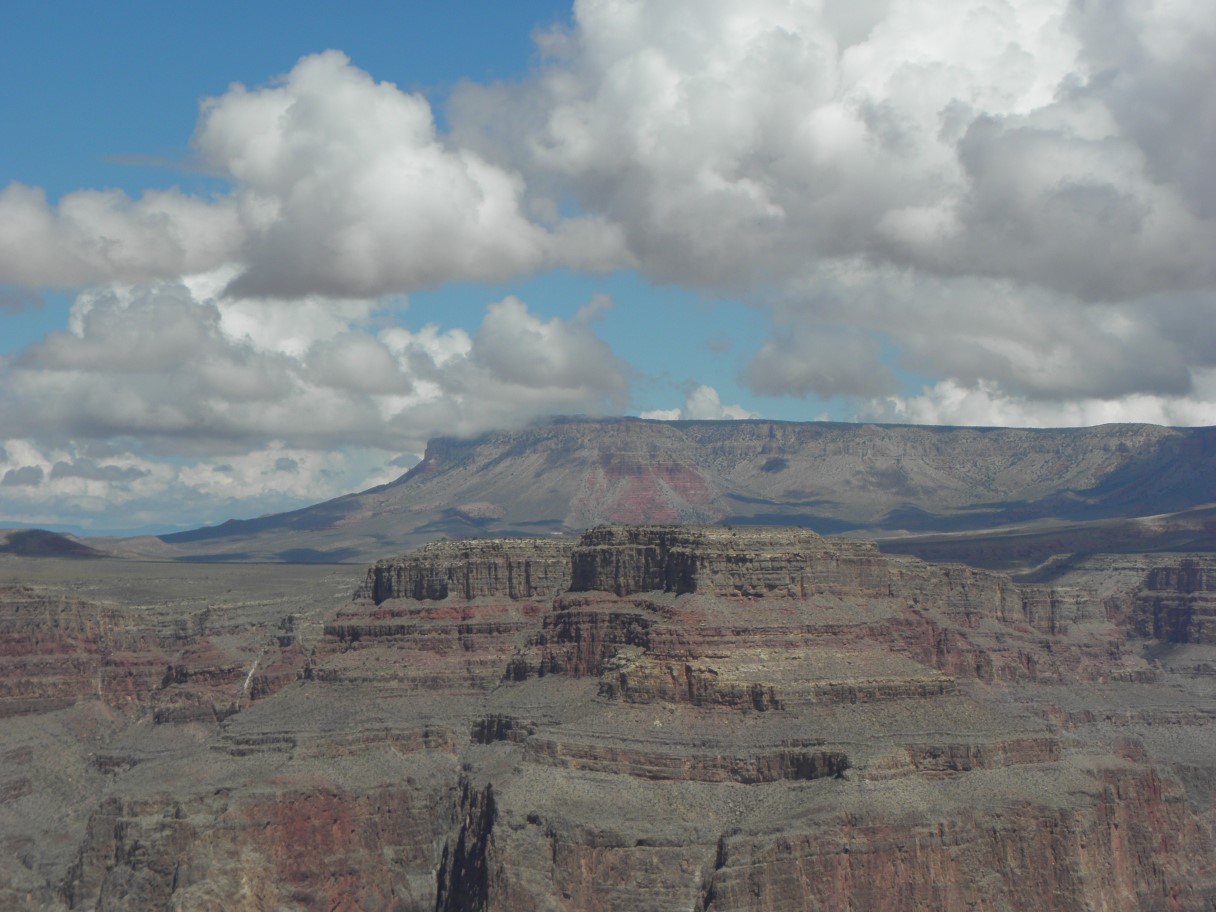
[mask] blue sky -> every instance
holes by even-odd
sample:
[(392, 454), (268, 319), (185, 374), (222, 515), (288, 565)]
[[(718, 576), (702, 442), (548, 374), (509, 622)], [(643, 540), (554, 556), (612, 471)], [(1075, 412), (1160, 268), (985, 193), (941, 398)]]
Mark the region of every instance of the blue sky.
[(923, 0), (584, 0), (580, 3), (290, 4), (18, 3), (7, 9), (0, 69), (0, 321), (0, 523), (107, 532), (181, 528), (298, 506), (392, 478), (437, 434), (468, 434), (566, 413), (712, 418), (839, 419), (961, 424), (1216, 423), (1215, 188), (1208, 164), (1216, 153), (1216, 28), (1204, 3), (1082, 5), (1059, 0), (962, 0), (948, 8)]

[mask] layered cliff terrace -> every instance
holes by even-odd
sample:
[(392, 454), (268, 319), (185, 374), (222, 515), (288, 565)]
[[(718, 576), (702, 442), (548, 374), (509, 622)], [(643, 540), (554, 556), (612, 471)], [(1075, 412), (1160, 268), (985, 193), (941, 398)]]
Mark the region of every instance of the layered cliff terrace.
[[(1127, 567), (1118, 586), (1096, 586), (1083, 574), (1055, 586), (1024, 586), (993, 572), (884, 556), (867, 543), (828, 539), (794, 528), (645, 526), (595, 528), (578, 539), (445, 541), (372, 566), (352, 599), (334, 604), (330, 571), (225, 604), (66, 596), (16, 587), (0, 591), (0, 708), (7, 734), (0, 764), (0, 906), (108, 910), (260, 908), (758, 912), (847, 909), (940, 912), (1099, 908), (1120, 912), (1208, 912), (1216, 901), (1213, 647), (1207, 639), (1216, 574), (1201, 558)], [(170, 579), (184, 593), (202, 569)]]

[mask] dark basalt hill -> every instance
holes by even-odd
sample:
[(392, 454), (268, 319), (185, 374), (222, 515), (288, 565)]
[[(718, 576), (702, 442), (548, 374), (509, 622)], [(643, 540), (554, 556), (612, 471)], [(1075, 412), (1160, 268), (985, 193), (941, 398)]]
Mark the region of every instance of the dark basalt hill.
[(13, 530), (0, 530), (0, 553), (26, 557), (50, 557), (91, 558), (104, 557), (104, 553), (85, 544), (74, 537), (41, 529), (15, 529)]
[[(1004, 544), (1009, 535), (1053, 531), (1061, 552), (1087, 551), (1113, 535), (1134, 538), (1137, 550), (1153, 550), (1155, 534), (1171, 539), (1156, 549), (1177, 548), (1176, 531), (1167, 516), (1216, 502), (1216, 429), (1123, 424), (1074, 429), (961, 428), (763, 421), (671, 422), (634, 419), (557, 419), (519, 431), (490, 433), (469, 440), (433, 439), (422, 461), (396, 482), (301, 510), (165, 536), (161, 539), (179, 556), (237, 560), (365, 560), (445, 537), (572, 534), (602, 523), (700, 523), (800, 525), (823, 534), (851, 533), (881, 540), (900, 540), (903, 550), (918, 554), (915, 536), (934, 535), (935, 554), (945, 546), (951, 558), (1012, 566), (1041, 555), (1045, 545)], [(1193, 514), (1184, 524), (1187, 549), (1208, 550), (1211, 533)], [(1113, 533), (1104, 524), (1154, 515), (1157, 524)], [(978, 550), (959, 544), (959, 533), (988, 542)]]

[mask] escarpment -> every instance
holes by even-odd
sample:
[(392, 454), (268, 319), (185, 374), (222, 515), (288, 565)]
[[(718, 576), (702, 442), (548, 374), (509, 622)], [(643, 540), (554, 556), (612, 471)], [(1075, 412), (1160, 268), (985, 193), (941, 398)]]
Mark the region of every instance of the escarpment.
[(1055, 554), (1110, 551), (1212, 551), (1211, 525), (1216, 494), (1216, 432), (1211, 428), (1163, 428), (1144, 424), (1065, 429), (958, 428), (764, 420), (700, 421), (571, 418), (542, 421), (519, 430), (429, 441), (422, 462), (389, 484), (297, 511), (168, 535), (159, 544), (178, 554), (233, 560), (373, 560), (385, 556), (385, 542), (399, 542), (403, 550), (446, 536), (454, 538), (578, 533), (603, 524), (771, 523), (881, 538), (883, 549), (998, 568), (1035, 566)]
[(571, 555), (571, 591), (607, 591), (622, 596), (640, 592), (701, 593), (729, 597), (779, 597), (802, 598), (835, 590), (861, 595), (886, 590), (885, 563), (872, 543), (838, 540), (831, 542), (808, 530), (794, 528), (736, 527), (642, 527), (599, 527), (582, 535)]
[(356, 592), (356, 598), (367, 598), (377, 602), (395, 598), (438, 600), (454, 596), (467, 600), (490, 597), (518, 599), (551, 597), (569, 586), (571, 542), (558, 539), (480, 539), (429, 543), (412, 555), (378, 561), (369, 569), (366, 581)]
[(1191, 557), (1173, 565), (1155, 567), (1148, 574), (1135, 597), (1136, 631), (1142, 635), (1178, 644), (1190, 643), (1216, 645), (1216, 560), (1209, 557)]
[[(238, 615), (217, 609), (167, 640), (128, 609), (9, 612), (5, 629), (26, 655), (79, 654), (82, 680), (123, 654), (131, 667), (160, 667), (170, 683), (135, 685), (238, 696), (229, 711), (196, 716), (159, 712), (156, 697), (120, 702), (75, 687), (42, 704), (20, 703), (0, 777), (0, 828), (10, 860), (0, 870), (0, 905), (28, 895), (70, 909), (248, 908), (456, 910), (599, 910), (991, 912), (1049, 909), (1209, 912), (1216, 904), (1216, 733), (1208, 601), (1216, 573), (1195, 558), (1126, 560), (1115, 585), (1078, 573), (1050, 585), (1022, 585), (999, 573), (883, 555), (871, 545), (789, 528), (632, 526), (593, 528), (579, 538), (447, 541), (372, 565), (353, 597), (323, 605), (315, 592), (289, 612), (280, 600)], [(12, 834), (57, 788), (42, 771), (52, 756), (51, 730), (64, 732), (80, 807), (31, 838)], [(193, 648), (234, 656), (233, 671), (209, 679), (180, 657)], [(268, 662), (290, 670), (253, 697), (247, 691)]]

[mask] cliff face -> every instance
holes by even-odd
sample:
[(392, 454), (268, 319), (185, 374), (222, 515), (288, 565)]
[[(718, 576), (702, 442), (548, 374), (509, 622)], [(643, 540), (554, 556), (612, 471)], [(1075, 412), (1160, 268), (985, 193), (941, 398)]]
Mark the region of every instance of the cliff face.
[(570, 591), (608, 591), (620, 596), (651, 591), (679, 594), (699, 593), (728, 597), (775, 597), (804, 598), (816, 593), (847, 591), (854, 596), (884, 592), (888, 585), (885, 563), (872, 543), (845, 541), (829, 542), (812, 532), (796, 528), (781, 530), (751, 527), (604, 527), (584, 533), (572, 554)]
[(391, 598), (410, 598), (420, 600), (444, 599), (453, 596), (466, 600), (491, 597), (518, 599), (551, 597), (569, 586), (571, 541), (559, 539), (479, 539), (460, 541), (445, 541), (428, 544), (413, 555), (378, 561), (369, 570), (365, 583), (356, 593), (356, 598), (368, 598), (378, 603)]
[[(1216, 503), (1216, 431), (1135, 425), (1053, 430), (950, 428), (758, 421), (687, 422), (571, 419), (466, 440), (434, 439), (417, 467), (391, 484), (290, 513), (167, 536), (163, 540), (181, 553), (217, 555), (225, 559), (350, 560), (356, 555), (381, 556), (386, 540), (414, 547), (444, 537), (571, 534), (602, 524), (692, 523), (789, 524), (828, 533), (852, 530), (891, 537), (894, 547), (945, 551), (998, 565), (1003, 558), (1037, 563), (1055, 553), (1100, 550), (1147, 550), (1150, 539), (1168, 540), (1173, 550), (1211, 550), (1211, 511), (1172, 524), (1159, 516)], [(901, 534), (1004, 529), (1033, 520), (1047, 521), (1008, 539), (994, 534), (976, 548), (954, 535), (921, 544)], [(1119, 518), (1154, 516), (1153, 523), (1110, 524)]]
[(1135, 611), (1137, 630), (1141, 635), (1176, 643), (1199, 643), (1216, 645), (1216, 561), (1211, 558), (1190, 558), (1171, 566), (1157, 567), (1150, 571), (1136, 597)]
[[(1216, 908), (1216, 768), (1212, 676), (1216, 652), (1193, 620), (1160, 626), (1175, 642), (1152, 638), (1156, 617), (1191, 617), (1209, 582), (1201, 561), (1126, 562), (1116, 585), (1022, 586), (996, 573), (883, 556), (871, 546), (788, 529), (655, 526), (593, 529), (576, 541), (452, 541), (373, 566), (351, 600), (328, 609), (297, 608), (291, 646), (304, 656), (295, 678), (218, 718), (157, 715), (155, 697), (138, 696), (103, 723), (118, 705), (92, 693), (24, 709), (9, 737), (0, 826), (11, 861), (0, 872), (0, 903), (111, 909), (726, 910), (1098, 910), (1197, 912)], [(55, 731), (78, 760), (79, 810), (39, 837), (17, 837), (19, 822), (51, 803), (56, 788), (35, 773), (53, 748), (42, 732)], [(136, 613), (117, 624), (82, 609), (82, 641), (49, 638), (46, 622), (5, 628), (51, 655), (123, 627), (122, 653), (179, 648), (142, 630)], [(216, 611), (198, 636), (231, 650), (251, 617)]]

